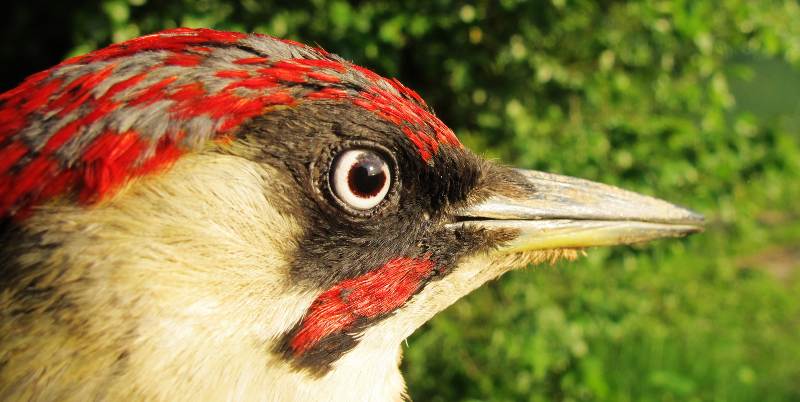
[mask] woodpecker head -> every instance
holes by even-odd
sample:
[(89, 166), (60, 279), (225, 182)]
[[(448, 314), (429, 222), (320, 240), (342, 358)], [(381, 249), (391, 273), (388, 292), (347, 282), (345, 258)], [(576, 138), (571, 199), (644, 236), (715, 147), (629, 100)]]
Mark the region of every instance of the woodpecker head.
[(319, 49), (265, 36), (203, 30), (177, 29), (135, 39), (74, 58), (32, 77), (0, 97), (0, 214), (4, 218), (0, 256), (5, 260), (0, 283), (0, 396), (18, 395), (164, 399), (220, 398), (275, 400), (400, 398), (404, 386), (397, 370), (400, 342), (428, 319), (475, 288), (513, 268), (575, 256), (581, 248), (638, 242), (699, 231), (701, 216), (659, 200), (588, 181), (539, 172), (517, 170), (483, 160), (466, 149), (413, 90)]

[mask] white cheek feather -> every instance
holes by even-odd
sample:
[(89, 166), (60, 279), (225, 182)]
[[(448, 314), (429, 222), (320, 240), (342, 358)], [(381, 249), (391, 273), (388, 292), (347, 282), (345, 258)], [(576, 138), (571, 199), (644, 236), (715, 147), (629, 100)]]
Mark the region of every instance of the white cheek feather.
[[(239, 157), (214, 154), (184, 156), (168, 172), (136, 181), (112, 199), (89, 209), (53, 204), (44, 207), (28, 222), (35, 227), (47, 227), (48, 240), (62, 245), (55, 254), (28, 256), (33, 260), (45, 258), (52, 263), (69, 259), (74, 273), (88, 280), (79, 286), (60, 283), (77, 295), (76, 313), (91, 318), (82, 339), (44, 323), (36, 329), (51, 347), (25, 352), (29, 362), (62, 360), (58, 365), (82, 364), (81, 372), (72, 377), (55, 375), (39, 379), (61, 400), (85, 400), (100, 388), (109, 400), (196, 401), (369, 401), (398, 400), (405, 388), (398, 369), (398, 345), (371, 347), (366, 356), (345, 356), (341, 368), (319, 379), (297, 371), (272, 352), (275, 342), (300, 319), (318, 293), (294, 288), (287, 277), (290, 255), (303, 231), (294, 218), (279, 208), (289, 194), (282, 183), (293, 183), (278, 172)], [(124, 355), (124, 364), (113, 363)], [(83, 387), (75, 393), (75, 384)], [(109, 377), (110, 370), (120, 371)]]

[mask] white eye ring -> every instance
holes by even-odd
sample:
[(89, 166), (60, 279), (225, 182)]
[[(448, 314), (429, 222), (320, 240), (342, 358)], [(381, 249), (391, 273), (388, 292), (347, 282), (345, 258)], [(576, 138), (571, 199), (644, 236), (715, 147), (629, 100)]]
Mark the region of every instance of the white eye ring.
[(368, 210), (379, 204), (386, 196), (391, 185), (391, 175), (388, 163), (378, 154), (372, 151), (364, 149), (356, 149), (343, 152), (335, 159), (330, 175), (330, 182), (334, 193), (343, 203), (357, 210)]

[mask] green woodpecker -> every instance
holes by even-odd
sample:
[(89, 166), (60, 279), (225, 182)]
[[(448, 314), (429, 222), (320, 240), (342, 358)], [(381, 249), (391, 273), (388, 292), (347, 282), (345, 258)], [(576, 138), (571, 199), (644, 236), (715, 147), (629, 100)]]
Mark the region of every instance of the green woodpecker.
[(700, 231), (703, 217), (673, 204), (601, 184), (553, 174), (512, 169), (480, 158), (465, 148), (414, 91), (323, 50), (267, 36), (198, 29), (175, 29), (126, 41), (67, 61), (30, 77), (0, 99), (0, 401), (395, 401), (405, 399), (405, 385), (398, 368), (402, 341), (434, 315), (489, 280), (517, 267), (575, 257), (583, 247), (625, 244)]

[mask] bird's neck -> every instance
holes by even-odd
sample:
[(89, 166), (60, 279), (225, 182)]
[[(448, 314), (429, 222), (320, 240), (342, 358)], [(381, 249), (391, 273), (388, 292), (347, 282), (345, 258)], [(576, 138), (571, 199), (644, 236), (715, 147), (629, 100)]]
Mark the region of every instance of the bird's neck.
[[(273, 351), (281, 336), (299, 320), (318, 293), (292, 287), (285, 273), (289, 251), (301, 230), (297, 222), (274, 207), (264, 189), (279, 193), (289, 184), (277, 173), (233, 155), (203, 154), (184, 157), (166, 173), (145, 179), (118, 194), (114, 199), (89, 209), (59, 205), (46, 206), (29, 219), (24, 228), (48, 228), (45, 232), (29, 234), (19, 261), (20, 284), (33, 283), (43, 289), (57, 289), (29, 297), (2, 295), (2, 312), (27, 309), (43, 316), (2, 316), (0, 347), (9, 358), (0, 373), (3, 385), (36, 382), (43, 396), (67, 400), (108, 399), (112, 400), (363, 401), (402, 400), (405, 388), (399, 369), (399, 341), (381, 333), (367, 334), (361, 342), (321, 377), (296, 369)], [(41, 372), (42, 363), (62, 369)]]

